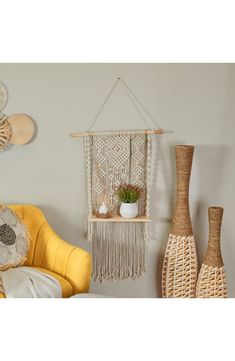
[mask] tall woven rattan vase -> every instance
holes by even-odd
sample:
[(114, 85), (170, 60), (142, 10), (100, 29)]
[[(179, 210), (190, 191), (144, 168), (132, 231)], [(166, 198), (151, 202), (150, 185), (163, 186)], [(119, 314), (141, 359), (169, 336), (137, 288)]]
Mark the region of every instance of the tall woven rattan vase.
[(194, 150), (194, 146), (188, 145), (179, 145), (175, 147), (176, 159), (177, 190), (176, 197), (176, 206), (173, 217), (164, 259), (162, 274), (162, 296), (168, 298), (191, 298), (195, 297), (196, 284), (197, 280), (197, 257), (189, 209), (189, 186), (191, 171)]
[(196, 291), (196, 297), (203, 298), (226, 298), (228, 293), (227, 288), (227, 284), (226, 275), (223, 262), (221, 253), (220, 240), (221, 226), (223, 214), (223, 208), (219, 207), (211, 207), (208, 209), (209, 223), (209, 233), (208, 248), (199, 273)]

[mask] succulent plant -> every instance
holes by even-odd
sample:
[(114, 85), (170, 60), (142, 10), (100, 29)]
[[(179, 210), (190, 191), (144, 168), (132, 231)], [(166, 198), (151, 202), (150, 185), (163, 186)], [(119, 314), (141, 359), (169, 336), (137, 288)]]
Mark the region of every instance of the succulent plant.
[(117, 189), (116, 194), (119, 200), (124, 203), (135, 203), (142, 197), (144, 192), (144, 188), (140, 187), (136, 185), (128, 184), (121, 184)]

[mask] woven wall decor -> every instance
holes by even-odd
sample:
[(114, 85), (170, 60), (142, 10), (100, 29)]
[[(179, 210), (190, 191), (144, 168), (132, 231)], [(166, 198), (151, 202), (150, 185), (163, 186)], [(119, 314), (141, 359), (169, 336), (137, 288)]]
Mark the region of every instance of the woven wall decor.
[(29, 246), (30, 238), (28, 231), (26, 227), (17, 216), (10, 208), (4, 206), (0, 206), (0, 270), (5, 270), (9, 268), (14, 267), (21, 265), (25, 262)]
[(174, 212), (170, 234), (168, 240), (163, 264), (162, 277), (162, 295), (167, 298), (176, 297), (188, 298), (195, 297), (195, 292), (197, 277), (197, 257), (195, 244), (191, 222), (189, 207), (189, 186), (194, 148), (193, 146), (179, 145), (175, 147), (176, 157), (177, 188), (176, 199), (176, 207)]
[(12, 134), (11, 127), (8, 121), (8, 117), (5, 115), (0, 113), (0, 151), (7, 149), (11, 135)]
[[(90, 130), (118, 83), (124, 87), (139, 113), (143, 116), (139, 109), (137, 103), (146, 114), (146, 110), (123, 80), (118, 78), (96, 115), (85, 132), (73, 133), (72, 137), (83, 137), (86, 165), (88, 200), (88, 239), (92, 241), (93, 275), (94, 280), (121, 280), (127, 278), (137, 279), (145, 270), (145, 257), (146, 241), (148, 237), (148, 226), (150, 219), (150, 195), (151, 147), (151, 135), (163, 133), (162, 129), (132, 130), (95, 132)], [(144, 188), (145, 192), (143, 198), (138, 202), (139, 214), (137, 218), (131, 219), (125, 219), (119, 216), (119, 210), (120, 204), (116, 195), (116, 191), (119, 185), (124, 183), (130, 183)], [(104, 219), (97, 218), (97, 211), (105, 198), (111, 217)]]
[(10, 125), (12, 130), (12, 134), (10, 140), (8, 141), (12, 144), (19, 145), (23, 145), (29, 143), (33, 137), (34, 133), (35, 130), (33, 121), (31, 117), (27, 115), (23, 114), (17, 114), (9, 116), (8, 121)]
[[(32, 139), (34, 135), (35, 129), (34, 123), (32, 118), (25, 114), (17, 114), (9, 116), (9, 117), (4, 114), (0, 114), (0, 152), (8, 149), (14, 144), (21, 145), (29, 143)], [(0, 112), (4, 108), (7, 102), (8, 94), (5, 86), (0, 81)]]
[(196, 297), (203, 298), (225, 298), (228, 296), (226, 272), (225, 271), (221, 253), (220, 240), (221, 226), (223, 214), (223, 208), (219, 207), (211, 207), (208, 209), (209, 225), (209, 235), (208, 246), (207, 251), (200, 270), (197, 283), (196, 293)]
[(0, 81), (0, 113), (3, 110), (7, 103), (8, 97), (7, 89), (6, 88), (4, 84)]

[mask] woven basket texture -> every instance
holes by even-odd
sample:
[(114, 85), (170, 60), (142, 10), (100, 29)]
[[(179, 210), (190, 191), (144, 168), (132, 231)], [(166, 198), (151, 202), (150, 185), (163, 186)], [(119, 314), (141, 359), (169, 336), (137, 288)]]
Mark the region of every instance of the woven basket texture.
[(222, 218), (223, 216), (223, 207), (209, 207), (208, 211), (209, 225), (209, 235), (208, 246), (206, 254), (201, 268), (199, 274), (197, 284), (196, 293), (196, 297), (203, 298), (226, 298), (228, 295), (227, 282), (227, 278), (225, 270), (221, 253), (220, 239)]

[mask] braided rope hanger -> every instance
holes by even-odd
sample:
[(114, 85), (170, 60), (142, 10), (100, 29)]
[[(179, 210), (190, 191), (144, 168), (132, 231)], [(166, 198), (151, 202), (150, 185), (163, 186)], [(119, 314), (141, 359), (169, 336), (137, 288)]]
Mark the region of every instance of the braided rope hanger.
[[(89, 136), (91, 135), (95, 136), (96, 134), (99, 135), (117, 134), (121, 135), (126, 134), (143, 134), (141, 133), (150, 134), (163, 134), (164, 132), (157, 123), (153, 117), (150, 113), (126, 83), (122, 78), (118, 77), (108, 93), (104, 100), (101, 104), (96, 112), (91, 119), (85, 131), (84, 132), (72, 133), (71, 136), (76, 138)], [(119, 83), (123, 87), (132, 103), (144, 122), (148, 128), (147, 130), (119, 131), (104, 131), (92, 132), (91, 130), (101, 113), (113, 93), (114, 89), (116, 88)], [(154, 126), (153, 128), (144, 115), (143, 111), (151, 120)]]

